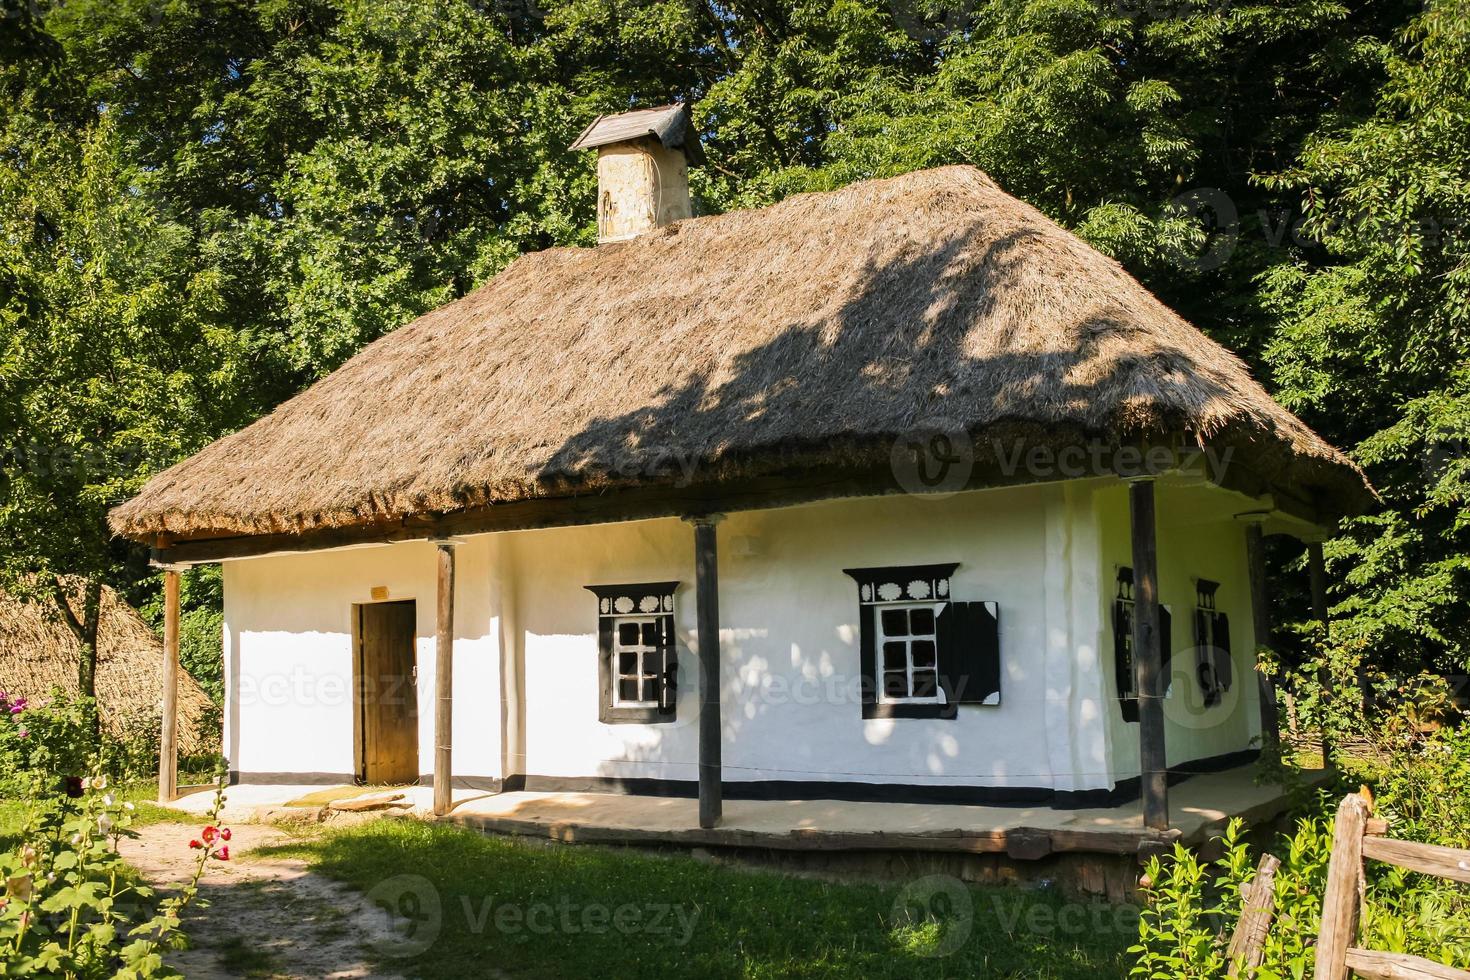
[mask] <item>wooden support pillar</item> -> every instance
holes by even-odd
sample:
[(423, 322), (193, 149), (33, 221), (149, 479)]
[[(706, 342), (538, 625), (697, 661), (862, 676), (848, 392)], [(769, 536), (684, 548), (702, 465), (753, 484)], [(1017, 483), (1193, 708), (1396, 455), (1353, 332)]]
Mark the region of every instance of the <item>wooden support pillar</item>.
[(164, 650), (162, 670), (161, 734), (159, 764), (158, 801), (164, 804), (172, 803), (177, 795), (177, 735), (178, 681), (180, 665), (179, 639), (180, 635), (180, 570), (174, 567), (164, 568)]
[(1167, 684), (1162, 673), (1154, 482), (1151, 478), (1130, 481), (1129, 490), (1134, 585), (1133, 650), (1136, 688), (1139, 708), (1140, 772), (1145, 828), (1167, 831), (1169, 825), (1168, 776), (1162, 696)]
[(454, 600), (455, 580), (455, 541), (437, 541), (437, 602), (435, 672), (435, 751), (433, 785), (433, 814), (443, 816), (451, 810), (453, 769), (452, 758)]
[(720, 687), (720, 654), (716, 525), (721, 518), (719, 514), (689, 518), (694, 528), (700, 704), (698, 762), (698, 818), (701, 829), (711, 829), (718, 825), (722, 812), (722, 787)]
[(1256, 676), (1259, 690), (1261, 727), (1263, 747), (1274, 749), (1280, 742), (1279, 716), (1274, 679), (1259, 669), (1259, 651), (1269, 649), (1271, 631), (1266, 570), (1263, 524), (1264, 515), (1244, 515), (1247, 522), (1246, 533), (1253, 625), (1257, 655)]
[[(1312, 540), (1307, 543), (1313, 618), (1317, 621), (1324, 643), (1327, 637), (1329, 616), (1326, 595), (1326, 576), (1322, 542), (1318, 540)], [(1320, 696), (1324, 709), (1331, 696), (1331, 672), (1325, 663), (1319, 668), (1318, 677)], [(1332, 768), (1332, 760), (1330, 739), (1324, 723), (1320, 734), (1321, 748), (1324, 768)]]

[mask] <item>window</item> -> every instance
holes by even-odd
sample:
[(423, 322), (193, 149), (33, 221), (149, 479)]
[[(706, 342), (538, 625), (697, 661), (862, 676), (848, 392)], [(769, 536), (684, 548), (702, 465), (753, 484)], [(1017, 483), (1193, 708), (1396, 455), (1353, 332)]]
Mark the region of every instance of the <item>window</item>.
[(1219, 704), (1233, 683), (1233, 663), (1231, 657), (1228, 616), (1217, 608), (1217, 594), (1219, 583), (1203, 579), (1197, 581), (1197, 603), (1195, 613), (1196, 668), (1198, 682), (1204, 698), (1205, 707)]
[(883, 675), (879, 695), (880, 701), (898, 703), (945, 703), (944, 693), (938, 684), (937, 639), (937, 618), (943, 604), (883, 604), (877, 610), (878, 635), (876, 641), (881, 654)]
[(674, 595), (678, 582), (586, 587), (598, 598), (599, 719), (606, 723), (666, 723), (675, 720), (677, 701), (677, 646), (674, 629)]
[(845, 572), (859, 584), (860, 664), (863, 718), (955, 718), (959, 704), (1000, 704), (998, 608), (994, 602), (957, 602), (950, 596), (950, 578), (958, 564), (851, 569)]
[[(1133, 570), (1127, 566), (1118, 570), (1113, 611), (1115, 666), (1118, 697), (1123, 718), (1127, 722), (1134, 723), (1138, 722), (1138, 704), (1133, 642), (1134, 586)], [(1160, 682), (1167, 697), (1171, 683), (1172, 657), (1172, 617), (1169, 609), (1161, 603), (1159, 607), (1160, 623)]]

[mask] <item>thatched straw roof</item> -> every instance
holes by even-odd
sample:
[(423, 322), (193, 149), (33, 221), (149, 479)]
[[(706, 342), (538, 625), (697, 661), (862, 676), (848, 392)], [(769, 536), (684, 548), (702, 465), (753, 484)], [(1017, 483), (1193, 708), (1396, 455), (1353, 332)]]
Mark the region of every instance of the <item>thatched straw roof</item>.
[(653, 457), (698, 461), (697, 480), (721, 481), (820, 466), (883, 466), (896, 437), (938, 415), (979, 434), (1020, 426), (1034, 432), (1179, 432), (1238, 445), (1237, 460), (1300, 492), (1348, 509), (1370, 493), (1357, 468), (1266, 395), (1238, 359), (1163, 305), (1115, 263), (969, 167), (948, 167), (791, 198), (769, 208), (687, 220), (629, 241), (590, 248), (558, 248), (521, 257), (488, 284), (374, 342), (339, 369), (261, 420), (157, 476), (111, 517), (115, 530), (127, 536), (286, 533), (677, 479), (677, 467), (638, 468)]
[[(98, 631), (97, 699), (104, 732), (117, 737), (140, 725), (157, 725), (161, 698), (162, 643), (137, 612), (108, 587), (103, 589)], [(54, 686), (74, 695), (79, 692), (79, 646), (73, 633), (61, 620), (57, 607), (49, 600), (27, 601), (0, 591), (0, 691), (42, 702)], [(179, 671), (179, 750), (186, 754), (217, 750), (218, 736), (210, 723), (212, 702), (187, 671)], [(81, 616), (80, 595), (73, 600), (73, 609)]]

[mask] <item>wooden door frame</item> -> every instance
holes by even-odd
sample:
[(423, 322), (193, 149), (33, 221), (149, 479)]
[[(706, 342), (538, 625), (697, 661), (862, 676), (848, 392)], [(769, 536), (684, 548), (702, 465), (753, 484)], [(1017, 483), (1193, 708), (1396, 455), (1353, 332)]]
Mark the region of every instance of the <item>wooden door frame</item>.
[[(355, 785), (368, 785), (365, 769), (365, 748), (363, 664), (363, 609), (368, 606), (413, 602), (415, 611), (413, 661), (415, 674), (418, 666), (417, 649), (418, 630), (417, 625), (418, 599), (414, 596), (405, 596), (398, 598), (352, 603), (350, 615), (350, 627), (352, 647), (352, 669), (351, 673), (352, 705), (353, 781)], [(418, 689), (416, 682), (412, 688), (413, 696), (417, 698)]]

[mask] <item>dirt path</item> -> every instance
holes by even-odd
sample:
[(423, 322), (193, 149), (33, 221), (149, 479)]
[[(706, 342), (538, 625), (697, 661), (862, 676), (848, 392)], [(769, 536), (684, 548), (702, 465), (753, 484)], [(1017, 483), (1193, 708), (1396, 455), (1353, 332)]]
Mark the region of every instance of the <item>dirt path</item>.
[[(230, 862), (211, 861), (200, 887), (200, 897), (208, 901), (208, 907), (192, 906), (184, 917), (191, 948), (168, 956), (169, 962), (191, 980), (223, 978), (393, 978), (397, 975), (375, 971), (370, 965), (373, 946), (395, 942), (385, 916), (354, 889), (311, 873), (302, 860), (254, 856), (255, 849), (292, 839), (287, 832), (273, 826), (244, 824), (234, 826)], [(140, 838), (122, 842), (122, 856), (159, 889), (177, 887), (193, 873), (195, 854), (186, 844), (199, 830), (194, 825), (158, 824), (139, 829)]]

